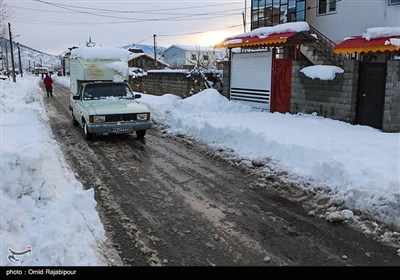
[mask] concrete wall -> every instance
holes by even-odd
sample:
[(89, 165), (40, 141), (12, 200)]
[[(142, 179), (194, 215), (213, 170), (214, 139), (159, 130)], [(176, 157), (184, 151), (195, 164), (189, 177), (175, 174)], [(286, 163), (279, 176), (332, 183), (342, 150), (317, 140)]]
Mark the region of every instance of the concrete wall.
[(172, 94), (177, 95), (183, 98), (188, 97), (205, 89), (204, 81), (201, 76), (197, 75), (189, 74), (191, 73), (182, 70), (178, 71), (149, 71), (146, 76), (144, 76), (134, 79), (130, 78), (129, 82), (133, 90), (136, 91), (160, 96), (168, 93)]
[[(359, 66), (358, 60), (345, 61), (344, 74), (337, 74), (335, 79), (331, 81), (324, 81), (317, 79), (314, 80), (305, 76), (299, 70), (306, 66), (306, 62), (293, 61), (292, 74), (292, 81), (291, 104), (290, 113), (310, 113), (317, 112), (318, 115), (355, 124), (357, 111), (358, 76)], [(400, 132), (400, 60), (392, 60), (387, 62), (387, 71), (382, 131), (387, 132)]]
[(345, 62), (344, 73), (336, 75), (335, 79), (327, 81), (316, 79), (312, 79), (305, 76), (300, 70), (307, 65), (305, 62), (293, 61), (292, 74), (291, 109), (291, 113), (310, 113), (317, 112), (318, 115), (355, 124), (356, 116), (357, 93), (358, 85), (358, 62), (352, 60)]
[(386, 82), (385, 101), (384, 106), (383, 127), (383, 131), (390, 132), (400, 132), (400, 60), (395, 60), (391, 61), (388, 61)]

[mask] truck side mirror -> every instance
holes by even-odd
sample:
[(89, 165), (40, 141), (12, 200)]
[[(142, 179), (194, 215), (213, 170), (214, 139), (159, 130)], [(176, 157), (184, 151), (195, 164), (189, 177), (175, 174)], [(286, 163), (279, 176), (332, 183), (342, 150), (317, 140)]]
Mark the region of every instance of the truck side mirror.
[(79, 95), (73, 95), (73, 100), (80, 100), (81, 99)]
[(135, 94), (134, 97), (136, 99), (141, 98), (141, 95), (139, 94)]

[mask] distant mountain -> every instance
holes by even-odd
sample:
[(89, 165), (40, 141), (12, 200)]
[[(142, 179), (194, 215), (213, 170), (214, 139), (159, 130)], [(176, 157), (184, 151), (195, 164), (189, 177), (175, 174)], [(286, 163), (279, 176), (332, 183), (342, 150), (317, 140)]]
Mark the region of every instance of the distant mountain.
[[(22, 44), (20, 44), (21, 62), (23, 70), (27, 70), (29, 67), (33, 68), (35, 64), (37, 66), (42, 64), (44, 66), (48, 66), (56, 69), (60, 68), (61, 64), (60, 57), (42, 52), (38, 50), (29, 47)], [(6, 68), (6, 56), (5, 52), (7, 48), (8, 56), (7, 54), (9, 68), (11, 68), (10, 43), (9, 39), (0, 38), (1, 55), (3, 59), (3, 61), (0, 66), (0, 68)], [(14, 62), (17, 70), (19, 67), (18, 51), (17, 44), (14, 41), (13, 43)]]
[[(133, 48), (137, 48), (142, 50), (147, 54), (153, 57), (154, 55), (154, 47), (151, 45), (136, 44), (134, 45), (130, 44), (132, 45), (127, 45), (119, 47), (121, 48), (128, 49)], [(161, 47), (157, 46), (156, 48), (156, 52), (159, 53), (163, 52), (163, 51), (167, 49), (165, 47)]]

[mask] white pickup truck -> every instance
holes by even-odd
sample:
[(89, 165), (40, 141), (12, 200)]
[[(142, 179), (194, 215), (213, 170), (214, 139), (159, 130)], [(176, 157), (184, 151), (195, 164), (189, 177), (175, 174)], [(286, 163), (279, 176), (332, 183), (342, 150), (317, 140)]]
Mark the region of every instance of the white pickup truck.
[(143, 138), (152, 125), (151, 120), (151, 112), (147, 107), (136, 100), (142, 96), (139, 94), (134, 94), (126, 80), (128, 71), (127, 60), (129, 52), (122, 49), (106, 48), (91, 48), (81, 47), (71, 52), (70, 66), (71, 88), (70, 108), (74, 125), (81, 126), (84, 136), (88, 140), (92, 138), (94, 134), (126, 134), (136, 132), (137, 138)]

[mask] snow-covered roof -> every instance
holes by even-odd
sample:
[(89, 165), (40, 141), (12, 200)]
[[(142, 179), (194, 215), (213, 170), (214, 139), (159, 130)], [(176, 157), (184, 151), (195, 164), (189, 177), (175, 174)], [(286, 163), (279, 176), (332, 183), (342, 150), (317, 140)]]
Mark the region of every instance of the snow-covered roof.
[(277, 34), (289, 32), (296, 32), (309, 31), (309, 26), (307, 22), (304, 22), (301, 21), (297, 22), (293, 22), (281, 24), (273, 26), (265, 27), (261, 27), (248, 32), (233, 36), (227, 38), (226, 40), (231, 40), (239, 38), (248, 37), (259, 37), (260, 39), (265, 38), (272, 34)]
[[(274, 26), (257, 28), (249, 32), (244, 33), (228, 37), (223, 41), (214, 47), (221, 48), (250, 47), (269, 46), (274, 46), (287, 44), (288, 42), (292, 41), (291, 37), (295, 37), (297, 33), (301, 32), (305, 32), (309, 33), (310, 28), (307, 22), (291, 22)], [(316, 40), (316, 38), (310, 34), (305, 35), (302, 43), (308, 43)], [(298, 39), (295, 39), (298, 45)]]
[(108, 47), (78, 47), (80, 48), (73, 49), (71, 52), (71, 57), (74, 58), (79, 58), (91, 60), (104, 59), (128, 59), (130, 55), (129, 51), (125, 49)]
[[(129, 59), (129, 61), (132, 60), (136, 59), (140, 57), (144, 56), (150, 59), (154, 60), (154, 57), (150, 56), (149, 54), (143, 53), (131, 53)], [(157, 62), (164, 65), (168, 66), (169, 65), (165, 62), (159, 59), (157, 59)]]
[(400, 27), (374, 27), (369, 29), (361, 36), (354, 36), (346, 38), (334, 48), (334, 53), (352, 53), (356, 52), (360, 53), (375, 52), (398, 52), (400, 49)]

